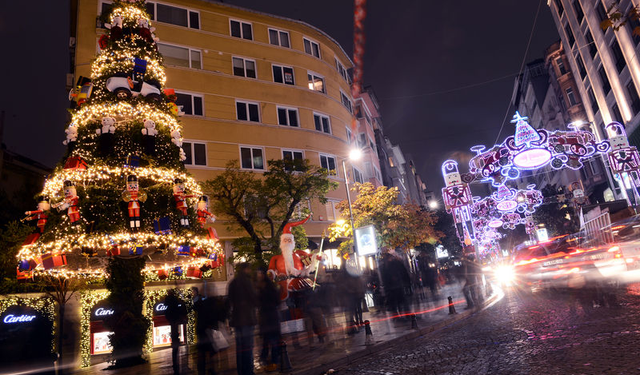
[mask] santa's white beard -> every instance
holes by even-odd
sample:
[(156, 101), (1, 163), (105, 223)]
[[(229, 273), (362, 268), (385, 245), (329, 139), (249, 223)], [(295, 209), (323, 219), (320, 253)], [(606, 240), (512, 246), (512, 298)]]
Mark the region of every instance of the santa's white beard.
[(295, 244), (291, 243), (281, 243), (281, 246), (280, 246), (285, 264), (285, 268), (288, 275), (293, 276), (299, 276), (300, 271), (295, 268), (294, 264), (293, 255), (293, 251), (295, 248)]

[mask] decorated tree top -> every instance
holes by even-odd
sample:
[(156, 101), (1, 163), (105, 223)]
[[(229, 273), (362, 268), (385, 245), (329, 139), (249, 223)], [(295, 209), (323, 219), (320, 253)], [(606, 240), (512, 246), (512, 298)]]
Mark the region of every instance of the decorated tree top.
[(99, 40), (100, 52), (92, 65), (90, 78), (81, 77), (69, 96), (73, 103), (72, 118), (66, 129), (67, 154), (46, 181), (36, 210), (28, 212), (25, 219), (37, 223), (34, 231), (19, 251), (19, 275), (42, 272), (75, 275), (101, 275), (109, 256), (143, 256), (147, 258), (147, 272), (162, 278), (168, 276), (180, 277), (188, 269), (193, 275), (219, 265), (222, 253), (214, 231), (204, 226), (215, 217), (207, 211), (207, 203), (198, 184), (187, 172), (183, 162), (187, 158), (182, 148), (181, 128), (173, 90), (164, 88), (166, 77), (151, 21), (143, 1), (121, 1), (115, 0), (104, 26), (109, 30)]

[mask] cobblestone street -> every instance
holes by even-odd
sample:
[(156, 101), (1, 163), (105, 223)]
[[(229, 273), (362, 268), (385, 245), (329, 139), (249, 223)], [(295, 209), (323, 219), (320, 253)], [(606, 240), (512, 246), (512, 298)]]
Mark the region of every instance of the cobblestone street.
[(415, 374), (640, 374), (640, 357), (637, 352), (640, 345), (640, 285), (634, 284), (618, 294), (619, 307), (594, 307), (568, 292), (523, 294), (511, 289), (506, 289), (504, 298), (464, 320), (436, 332), (410, 340), (340, 369), (341, 373), (368, 375)]

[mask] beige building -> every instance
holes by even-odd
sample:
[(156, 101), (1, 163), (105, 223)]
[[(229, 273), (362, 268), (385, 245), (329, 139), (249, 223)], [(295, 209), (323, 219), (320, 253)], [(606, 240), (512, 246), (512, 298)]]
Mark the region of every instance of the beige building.
[[(314, 216), (305, 227), (310, 238), (319, 240), (322, 232), (338, 216), (334, 205), (347, 197), (344, 184), (343, 160), (349, 156), (351, 137), (356, 138), (350, 129), (356, 106), (351, 96), (350, 79), (347, 72), (353, 64), (339, 44), (324, 32), (306, 23), (211, 1), (197, 0), (171, 0), (162, 2), (146, 1), (159, 39), (158, 48), (164, 57), (167, 79), (166, 87), (175, 89), (183, 114), (181, 119), (188, 170), (200, 181), (211, 179), (223, 170), (229, 160), (239, 160), (243, 169), (264, 173), (269, 159), (304, 158), (333, 172), (331, 179), (340, 183), (340, 188), (328, 194), (329, 202), (325, 207), (318, 202), (309, 202)], [(68, 80), (73, 83), (77, 76), (90, 76), (90, 64), (98, 50), (98, 39), (106, 30), (99, 20), (99, 14), (111, 4), (106, 0), (77, 0), (76, 29), (71, 33), (75, 38), (75, 76)], [(370, 157), (351, 166), (347, 159), (346, 166), (349, 178), (381, 180), (377, 157)], [(375, 138), (363, 118), (360, 128), (366, 139), (367, 147), (375, 154)], [(217, 222), (214, 226), (223, 240), (232, 238), (232, 234), (225, 232), (226, 223)], [(365, 101), (359, 101), (364, 113), (368, 112)]]

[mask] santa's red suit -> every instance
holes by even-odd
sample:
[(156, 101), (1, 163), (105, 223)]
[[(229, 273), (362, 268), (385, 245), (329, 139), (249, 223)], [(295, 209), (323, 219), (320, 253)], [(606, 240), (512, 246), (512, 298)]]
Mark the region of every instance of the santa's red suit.
[(281, 237), (281, 242), (280, 246), (282, 254), (273, 256), (270, 261), (268, 269), (268, 273), (271, 278), (279, 284), (281, 301), (287, 299), (290, 292), (301, 291), (312, 287), (312, 280), (308, 277), (310, 272), (314, 269), (315, 263), (310, 255), (304, 251), (300, 250), (295, 251), (294, 237), (291, 233), (291, 227), (301, 225), (309, 219), (308, 216), (306, 219), (296, 222), (286, 224)]

